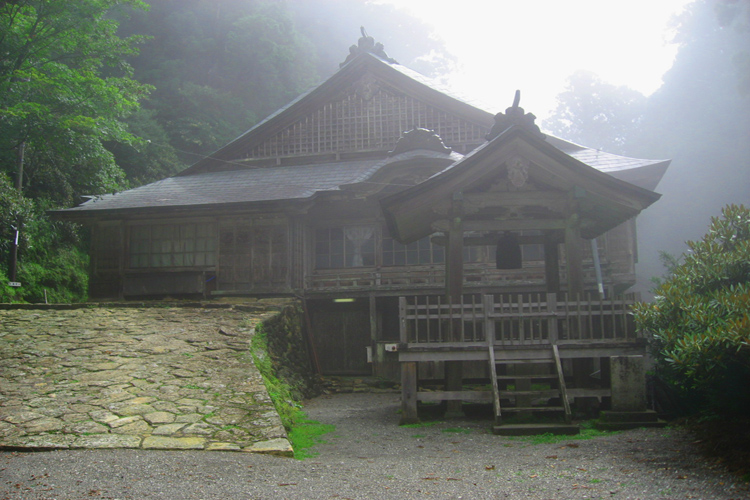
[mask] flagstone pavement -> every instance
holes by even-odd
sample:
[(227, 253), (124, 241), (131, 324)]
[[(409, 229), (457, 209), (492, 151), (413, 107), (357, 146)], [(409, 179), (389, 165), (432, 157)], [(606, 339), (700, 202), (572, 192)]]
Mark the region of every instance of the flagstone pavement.
[(256, 324), (275, 313), (260, 306), (246, 307), (230, 305), (226, 307), (105, 307), (93, 306), (63, 309), (0, 309), (0, 448), (29, 450), (91, 448), (190, 449), (247, 451), (292, 455), (284, 428), (249, 353), (249, 342)]

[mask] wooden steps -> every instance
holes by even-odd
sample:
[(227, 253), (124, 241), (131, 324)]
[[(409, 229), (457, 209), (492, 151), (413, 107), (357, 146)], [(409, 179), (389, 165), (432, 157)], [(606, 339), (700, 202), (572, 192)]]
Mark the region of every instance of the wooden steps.
[[(572, 417), (558, 349), (556, 345), (552, 345), (550, 351), (541, 352), (532, 358), (496, 360), (494, 343), (491, 339), (488, 343), (489, 365), (493, 391), (493, 403), (495, 418), (493, 433), (503, 435), (523, 435), (548, 433), (569, 435), (579, 433), (578, 427), (571, 425)], [(508, 414), (531, 415), (537, 413), (560, 414), (564, 420), (564, 424), (549, 423), (539, 424), (509, 424), (503, 422), (503, 416)], [(518, 373), (518, 375), (498, 375), (498, 366), (506, 366), (506, 372), (509, 366), (524, 366), (548, 364), (551, 374)], [(531, 381), (550, 381), (555, 387), (533, 389)], [(513, 390), (500, 389), (510, 380), (516, 384)], [(554, 405), (548, 404), (551, 399), (557, 399), (562, 404)], [(511, 401), (514, 405), (502, 405), (501, 400)], [(534, 401), (543, 403), (540, 405), (534, 404)]]

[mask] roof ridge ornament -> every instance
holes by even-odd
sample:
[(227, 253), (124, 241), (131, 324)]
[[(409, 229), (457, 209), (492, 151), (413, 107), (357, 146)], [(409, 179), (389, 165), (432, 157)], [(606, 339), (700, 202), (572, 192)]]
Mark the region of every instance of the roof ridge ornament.
[(360, 27), (362, 36), (358, 41), (358, 45), (352, 45), (349, 49), (349, 54), (344, 62), (340, 64), (341, 68), (362, 53), (370, 53), (378, 57), (391, 64), (399, 64), (395, 59), (389, 57), (385, 52), (383, 44), (379, 42), (376, 43), (372, 36), (368, 36), (364, 26)]
[(388, 153), (390, 157), (398, 154), (416, 150), (427, 150), (445, 154), (450, 154), (453, 150), (446, 146), (441, 138), (435, 131), (423, 128), (416, 127), (403, 133), (402, 137), (398, 140), (393, 150)]
[(546, 137), (535, 123), (536, 116), (531, 113), (525, 113), (523, 108), (519, 107), (520, 99), (520, 90), (516, 90), (513, 105), (506, 109), (505, 113), (500, 112), (495, 115), (495, 123), (490, 131), (485, 137), (488, 141), (492, 140), (509, 128), (513, 126), (517, 126), (525, 129), (537, 135), (542, 138)]

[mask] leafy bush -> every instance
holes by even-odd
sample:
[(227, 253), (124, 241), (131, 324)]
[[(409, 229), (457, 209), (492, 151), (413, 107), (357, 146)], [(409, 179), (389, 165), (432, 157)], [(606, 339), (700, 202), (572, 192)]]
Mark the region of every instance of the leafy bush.
[(656, 288), (656, 296), (653, 302), (638, 304), (634, 310), (636, 323), (651, 335), (651, 344), (662, 374), (679, 389), (691, 392), (700, 398), (693, 409), (705, 409), (722, 414), (744, 413), (750, 410), (750, 392), (746, 391), (750, 383), (750, 211), (743, 206), (729, 205), (723, 209), (721, 217), (713, 217), (707, 234), (700, 241), (688, 242), (689, 250), (681, 263), (673, 267), (672, 274)]
[[(71, 223), (50, 220), (45, 212), (51, 206), (44, 200), (29, 200), (18, 193), (4, 174), (0, 174), (0, 268), (0, 302), (60, 302), (78, 302), (86, 300), (88, 280), (87, 272), (88, 260), (79, 234), (81, 228)], [(16, 229), (20, 227), (16, 281), (23, 283), (21, 288), (7, 287), (10, 271), (7, 266)]]

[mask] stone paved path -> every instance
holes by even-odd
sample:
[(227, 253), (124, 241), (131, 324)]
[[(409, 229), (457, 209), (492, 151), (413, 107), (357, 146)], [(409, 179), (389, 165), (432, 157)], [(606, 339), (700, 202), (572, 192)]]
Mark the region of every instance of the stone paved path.
[(0, 310), (0, 447), (32, 449), (114, 448), (236, 450), (291, 454), (285, 431), (248, 352), (249, 341), (257, 323), (274, 313), (248, 313), (235, 308), (131, 307), (104, 308), (88, 307), (68, 310), (31, 309)]

